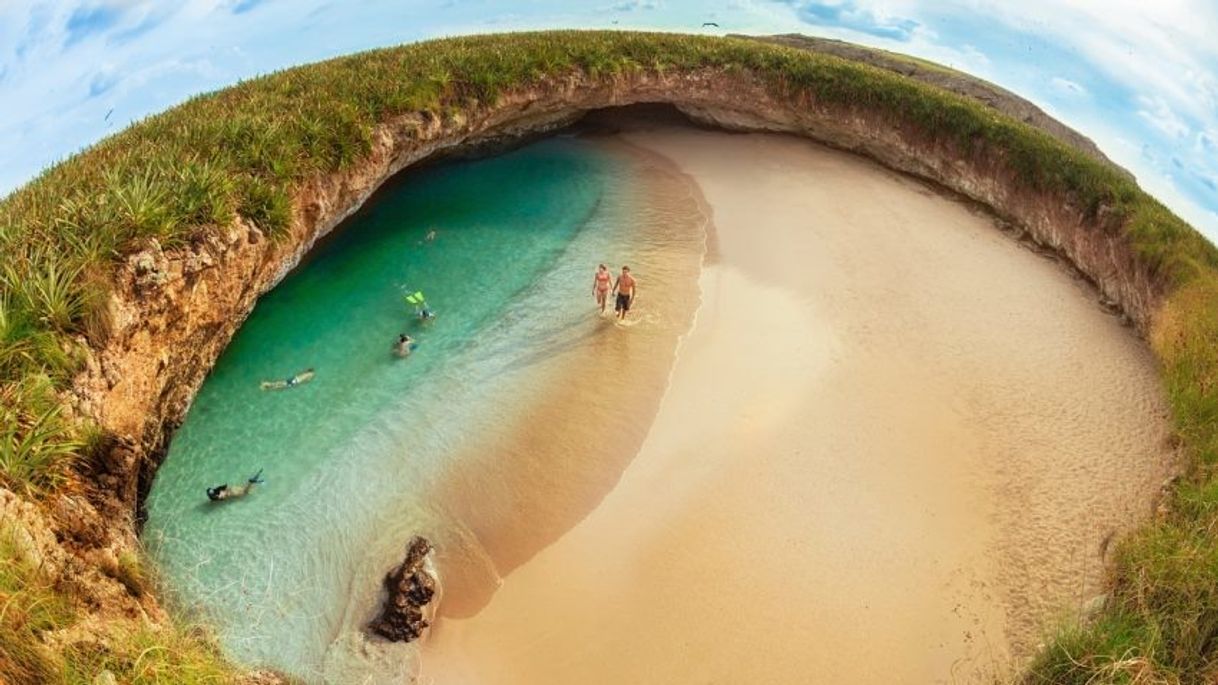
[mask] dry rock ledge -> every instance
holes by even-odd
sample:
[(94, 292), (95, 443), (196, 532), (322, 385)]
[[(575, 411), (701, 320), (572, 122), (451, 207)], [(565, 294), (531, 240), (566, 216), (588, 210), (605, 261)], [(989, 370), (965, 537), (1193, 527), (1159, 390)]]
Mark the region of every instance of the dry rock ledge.
[[(134, 548), (139, 507), (173, 433), (213, 364), (262, 295), (276, 285), (324, 235), (353, 213), (384, 181), (405, 168), (436, 156), (540, 134), (569, 125), (591, 110), (642, 103), (669, 103), (698, 123), (730, 130), (790, 133), (870, 157), (887, 167), (919, 177), (983, 205), (1038, 243), (1061, 254), (1090, 279), (1145, 335), (1166, 287), (1134, 254), (1120, 232), (1120, 223), (1102, 212), (1093, 217), (1066, 197), (1030, 191), (1016, 179), (997, 150), (976, 149), (966, 154), (943, 142), (928, 139), (911, 126), (860, 106), (838, 107), (805, 99), (779, 100), (759, 77), (745, 71), (697, 69), (599, 76), (572, 75), (505, 92), (495, 102), (442, 117), (428, 113), (403, 116), (377, 127), (368, 157), (337, 174), (308, 182), (295, 197), (289, 235), (272, 241), (256, 227), (240, 219), (181, 251), (164, 251), (156, 246), (131, 256), (120, 266), (111, 308), (115, 331), (102, 349), (94, 349), (72, 389), (76, 410), (94, 418), (112, 437), (108, 454), (88, 466), (89, 496), (61, 496), (57, 503), (55, 534), (33, 511), (22, 514), (51, 565), (76, 578), (75, 583), (102, 615), (161, 615), (153, 596), (134, 597), (107, 573), (117, 550)], [(15, 514), (27, 507), (2, 492), (0, 513)]]

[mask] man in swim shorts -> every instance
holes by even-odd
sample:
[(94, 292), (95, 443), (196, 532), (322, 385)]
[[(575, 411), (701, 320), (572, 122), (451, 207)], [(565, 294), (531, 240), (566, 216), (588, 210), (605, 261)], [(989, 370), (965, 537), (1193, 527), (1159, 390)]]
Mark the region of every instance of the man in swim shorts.
[(623, 266), (620, 275), (613, 285), (613, 290), (616, 294), (615, 309), (618, 315), (618, 320), (624, 320), (628, 311), (631, 307), (637, 291), (637, 281), (631, 274), (629, 266)]
[(593, 293), (602, 315), (604, 313), (607, 305), (607, 299), (612, 286), (612, 277), (606, 265), (601, 263), (594, 274)]

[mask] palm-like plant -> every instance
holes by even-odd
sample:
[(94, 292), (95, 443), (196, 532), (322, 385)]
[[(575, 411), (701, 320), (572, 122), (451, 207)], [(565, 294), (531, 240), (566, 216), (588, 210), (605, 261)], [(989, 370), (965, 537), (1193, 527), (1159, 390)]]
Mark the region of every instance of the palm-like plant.
[(44, 377), (36, 377), (0, 388), (0, 476), (7, 487), (27, 495), (35, 495), (58, 486), (66, 480), (69, 468), (76, 459), (84, 444), (77, 436), (72, 423), (62, 415), (62, 408), (50, 386), (50, 381)]

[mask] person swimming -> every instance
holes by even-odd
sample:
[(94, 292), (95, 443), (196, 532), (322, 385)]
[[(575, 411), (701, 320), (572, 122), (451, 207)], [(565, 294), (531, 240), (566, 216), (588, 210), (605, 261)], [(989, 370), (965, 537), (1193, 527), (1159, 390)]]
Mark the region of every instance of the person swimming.
[(220, 485), (207, 488), (206, 493), (210, 501), (215, 502), (242, 497), (250, 493), (255, 485), (266, 483), (262, 477), (263, 469), (260, 469), (256, 474), (248, 479), (245, 484), (232, 488), (225, 484)]
[(310, 367), (304, 371), (296, 374), (288, 379), (271, 381), (262, 381), (259, 387), (263, 390), (279, 390), (297, 386), (312, 380), (315, 374), (314, 369)]
[(402, 332), (393, 347), (393, 351), (396, 356), (403, 358), (410, 355), (413, 350), (417, 347), (417, 343), (408, 335)]
[(429, 306), (422, 291), (416, 291), (406, 295), (405, 299), (407, 303), (415, 307), (416, 315), (420, 321), (429, 321), (435, 319), (435, 313)]

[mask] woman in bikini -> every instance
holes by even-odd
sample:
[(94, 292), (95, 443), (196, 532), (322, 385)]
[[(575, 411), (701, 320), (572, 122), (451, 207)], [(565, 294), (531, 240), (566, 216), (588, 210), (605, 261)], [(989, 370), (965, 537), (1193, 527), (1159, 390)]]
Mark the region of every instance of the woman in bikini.
[(612, 286), (612, 277), (605, 264), (600, 264), (594, 275), (593, 293), (597, 303), (599, 305), (601, 314), (604, 314), (607, 304), (607, 299)]

